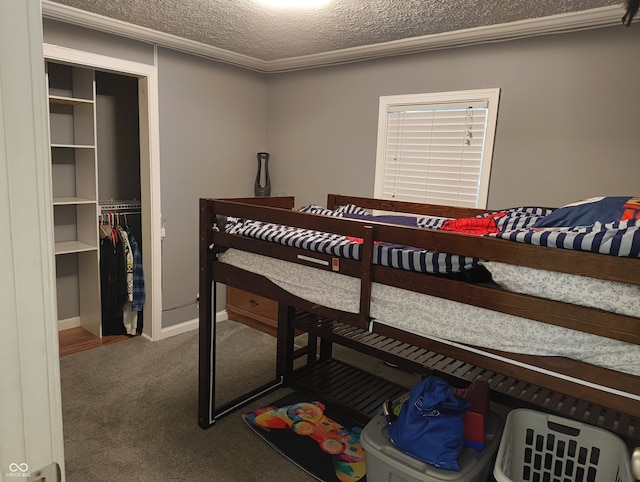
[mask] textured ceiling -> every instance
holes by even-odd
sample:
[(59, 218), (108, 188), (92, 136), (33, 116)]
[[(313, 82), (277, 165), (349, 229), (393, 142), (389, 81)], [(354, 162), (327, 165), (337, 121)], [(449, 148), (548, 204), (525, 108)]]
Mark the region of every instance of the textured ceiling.
[(612, 0), (335, 0), (327, 6), (311, 9), (300, 9), (268, 7), (254, 0), (54, 0), (58, 3), (197, 42), (264, 61), (272, 61), (377, 44), (422, 36), (582, 11), (602, 7), (620, 5), (621, 17), (624, 11), (621, 1)]

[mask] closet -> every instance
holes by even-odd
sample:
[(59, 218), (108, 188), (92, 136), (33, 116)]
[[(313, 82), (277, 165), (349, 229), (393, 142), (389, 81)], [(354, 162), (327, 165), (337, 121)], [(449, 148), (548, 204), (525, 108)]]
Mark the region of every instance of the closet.
[(135, 236), (138, 246), (142, 249), (141, 219), (140, 148), (138, 101), (138, 79), (76, 65), (46, 61), (49, 110), (49, 131), (50, 135), (57, 301), (58, 309), (58, 330), (80, 327), (97, 337), (103, 336), (103, 301), (101, 295), (100, 257), (101, 238), (100, 221), (107, 219), (123, 224)]

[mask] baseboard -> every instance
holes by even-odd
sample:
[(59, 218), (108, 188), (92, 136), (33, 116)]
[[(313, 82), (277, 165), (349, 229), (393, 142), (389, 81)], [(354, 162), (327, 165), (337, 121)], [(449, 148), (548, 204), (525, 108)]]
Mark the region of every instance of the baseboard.
[[(156, 340), (161, 340), (197, 329), (199, 325), (199, 319), (195, 318), (184, 322), (161, 329), (160, 335)], [(225, 309), (216, 313), (216, 323), (221, 321), (228, 320), (228, 315)]]
[(79, 317), (72, 317), (67, 319), (59, 320), (58, 323), (58, 331), (60, 331), (78, 327), (81, 327), (81, 318)]

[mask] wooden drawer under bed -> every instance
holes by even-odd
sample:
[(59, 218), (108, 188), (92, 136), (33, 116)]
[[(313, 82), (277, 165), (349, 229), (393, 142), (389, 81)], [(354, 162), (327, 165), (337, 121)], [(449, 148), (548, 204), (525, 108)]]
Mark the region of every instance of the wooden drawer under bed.
[(259, 330), (277, 337), (278, 313), (278, 302), (251, 293), (234, 287), (227, 287), (227, 301), (226, 308), (229, 320), (240, 322)]

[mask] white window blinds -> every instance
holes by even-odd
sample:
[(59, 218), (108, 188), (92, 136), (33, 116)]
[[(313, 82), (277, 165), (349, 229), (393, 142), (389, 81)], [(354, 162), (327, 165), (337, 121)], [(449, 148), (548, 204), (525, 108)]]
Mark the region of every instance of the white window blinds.
[[(493, 132), (495, 121), (490, 125), (490, 101), (478, 98), (451, 102), (403, 103), (385, 103), (383, 113), (381, 101), (381, 127), (379, 131), (379, 141), (376, 171), (376, 197), (403, 201), (471, 207), (485, 207), (491, 149), (487, 150), (487, 141), (493, 142)], [(491, 128), (491, 136), (486, 134)]]

